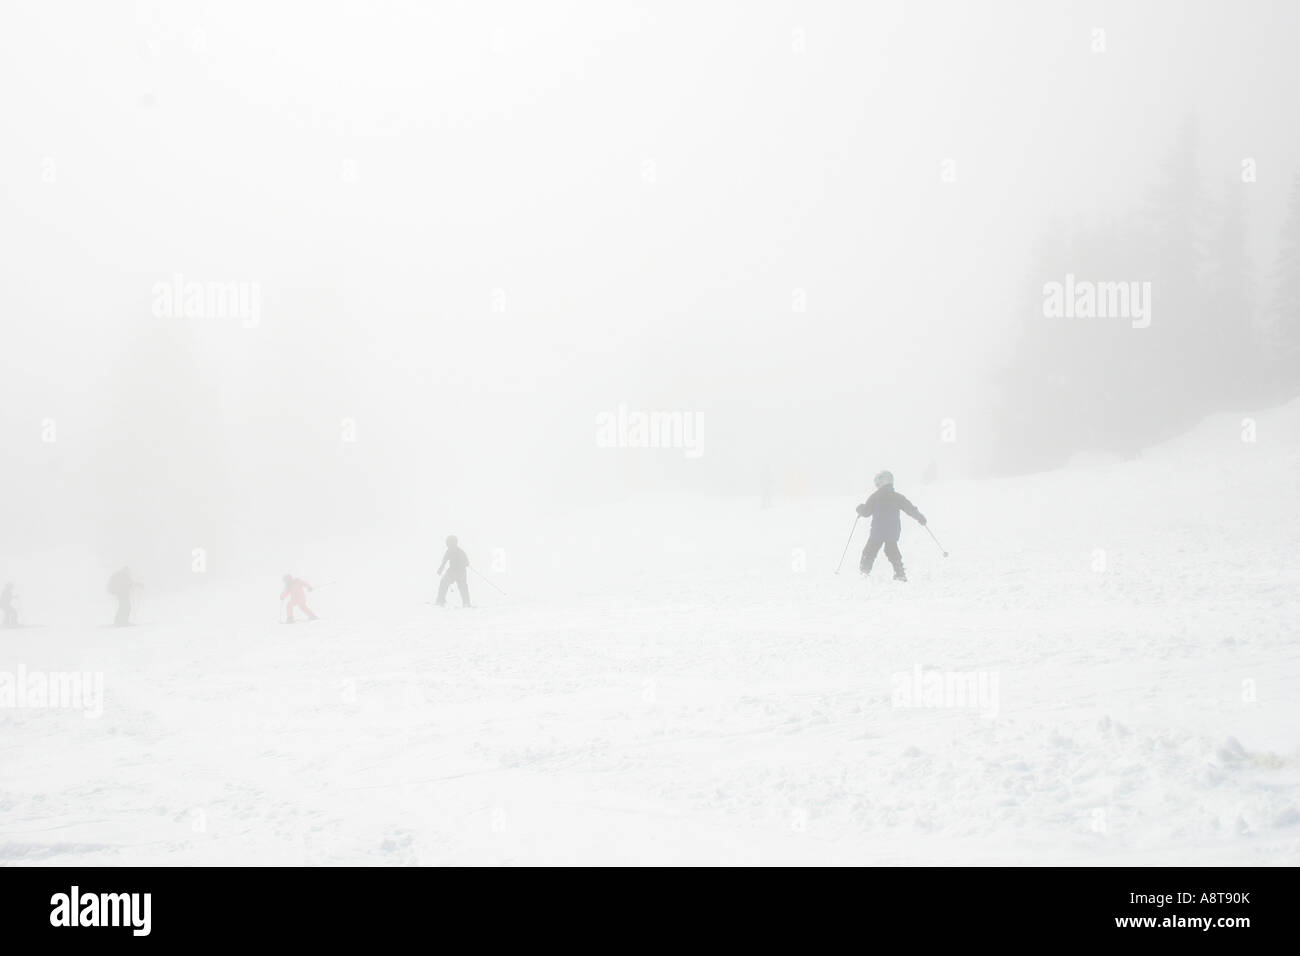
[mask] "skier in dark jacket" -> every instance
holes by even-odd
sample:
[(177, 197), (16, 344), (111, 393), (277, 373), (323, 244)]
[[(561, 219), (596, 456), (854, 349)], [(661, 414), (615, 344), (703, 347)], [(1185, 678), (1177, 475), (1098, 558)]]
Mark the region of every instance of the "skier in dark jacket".
[(857, 506), (857, 513), (863, 517), (871, 517), (872, 521), (869, 537), (861, 555), (860, 572), (864, 575), (868, 575), (882, 546), (894, 570), (894, 580), (907, 581), (900, 551), (897, 544), (901, 533), (900, 511), (906, 513), (923, 526), (927, 524), (926, 519), (908, 499), (894, 490), (892, 473), (886, 470), (876, 475), (874, 481), (876, 489), (866, 502)]
[(114, 621), (114, 626), (121, 627), (130, 625), (131, 621), (133, 590), (141, 586), (139, 582), (133, 580), (129, 567), (124, 566), (110, 577), (108, 584), (108, 591), (118, 600), (118, 606)]
[(467, 570), (469, 566), (469, 559), (467, 553), (459, 547), (457, 536), (451, 535), (446, 538), (447, 549), (437, 571), (441, 576), (436, 602), (437, 606), (445, 606), (447, 593), (451, 584), (456, 584), (463, 606), (470, 606), (470, 597), (467, 582)]

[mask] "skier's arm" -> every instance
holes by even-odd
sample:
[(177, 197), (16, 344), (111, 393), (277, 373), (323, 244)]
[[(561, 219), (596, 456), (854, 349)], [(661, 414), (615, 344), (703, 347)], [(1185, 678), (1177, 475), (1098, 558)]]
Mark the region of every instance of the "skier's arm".
[(874, 505), (869, 501), (858, 505), (855, 512), (861, 517), (869, 517), (872, 513)]
[(899, 499), (900, 507), (911, 517), (923, 526), (927, 523), (926, 519), (922, 513), (907, 499), (903, 495), (898, 495)]
[(444, 555), (440, 563), (436, 572), (438, 574), (442, 574), (450, 559), (450, 549)]

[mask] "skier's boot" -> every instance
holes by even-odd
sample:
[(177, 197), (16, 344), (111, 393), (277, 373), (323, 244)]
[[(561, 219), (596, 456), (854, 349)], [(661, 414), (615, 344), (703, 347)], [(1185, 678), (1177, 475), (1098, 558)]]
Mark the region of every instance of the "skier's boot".
[(906, 582), (908, 580), (904, 569), (900, 567), (901, 568), (896, 569), (893, 579), (896, 581)]

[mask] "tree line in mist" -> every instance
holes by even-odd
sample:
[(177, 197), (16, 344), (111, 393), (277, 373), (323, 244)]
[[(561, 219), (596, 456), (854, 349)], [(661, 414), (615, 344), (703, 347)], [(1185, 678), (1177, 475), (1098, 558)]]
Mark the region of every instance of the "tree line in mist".
[[(1079, 225), (1050, 224), (1036, 243), (1006, 363), (996, 370), (997, 441), (991, 457), (998, 472), (1015, 473), (1058, 467), (1080, 452), (1133, 456), (1143, 448), (1181, 432), (1209, 413), (1251, 409), (1280, 402), (1300, 393), (1300, 173), (1294, 180), (1274, 263), (1251, 262), (1245, 191), (1252, 187), (1247, 177), (1214, 196), (1201, 177), (1196, 124), (1184, 122), (1162, 168), (1138, 207)], [(1117, 302), (1128, 314), (1113, 315)]]

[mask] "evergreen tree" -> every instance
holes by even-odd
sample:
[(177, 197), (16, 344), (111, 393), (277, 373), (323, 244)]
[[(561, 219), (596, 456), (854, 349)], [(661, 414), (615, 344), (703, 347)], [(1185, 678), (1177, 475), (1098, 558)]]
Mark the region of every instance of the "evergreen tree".
[(1059, 330), (1043, 315), (1044, 284), (1061, 278), (1068, 259), (1069, 239), (1061, 222), (1054, 222), (1035, 244), (1020, 300), (1013, 317), (1014, 343), (1006, 363), (997, 370), (997, 449), (993, 457), (997, 470), (1009, 473), (1040, 470), (1059, 464), (1066, 453), (1065, 432), (1059, 417), (1067, 406), (1068, 380), (1062, 365)]
[(141, 328), (127, 340), (115, 377), (115, 390), (104, 403), (101, 427), (105, 440), (92, 467), (99, 496), (98, 535), (102, 560), (109, 566), (129, 563), (158, 587), (190, 580), (193, 548), (216, 549), (225, 497), (226, 474), (221, 451), (224, 431), (211, 383), (205, 383), (190, 330), (181, 323), (163, 323)]
[(1207, 325), (1214, 362), (1211, 376), (1205, 384), (1206, 396), (1214, 400), (1214, 408), (1238, 407), (1260, 397), (1257, 386), (1263, 358), (1256, 315), (1256, 297), (1247, 247), (1247, 226), (1242, 186), (1229, 186), (1208, 251), (1210, 268), (1207, 280)]
[(1204, 295), (1207, 205), (1199, 173), (1197, 124), (1190, 117), (1180, 125), (1174, 144), (1162, 166), (1162, 174), (1149, 193), (1143, 212), (1143, 255), (1134, 265), (1142, 275), (1132, 277), (1152, 282), (1152, 324), (1132, 343), (1150, 382), (1143, 405), (1134, 409), (1147, 444), (1171, 435), (1195, 422), (1215, 405), (1209, 394), (1215, 374), (1215, 344)]
[(1267, 341), (1272, 373), (1270, 377), (1279, 399), (1290, 399), (1300, 393), (1300, 176), (1296, 176), (1280, 238), (1279, 254), (1274, 267), (1274, 288), (1272, 304), (1272, 321)]

